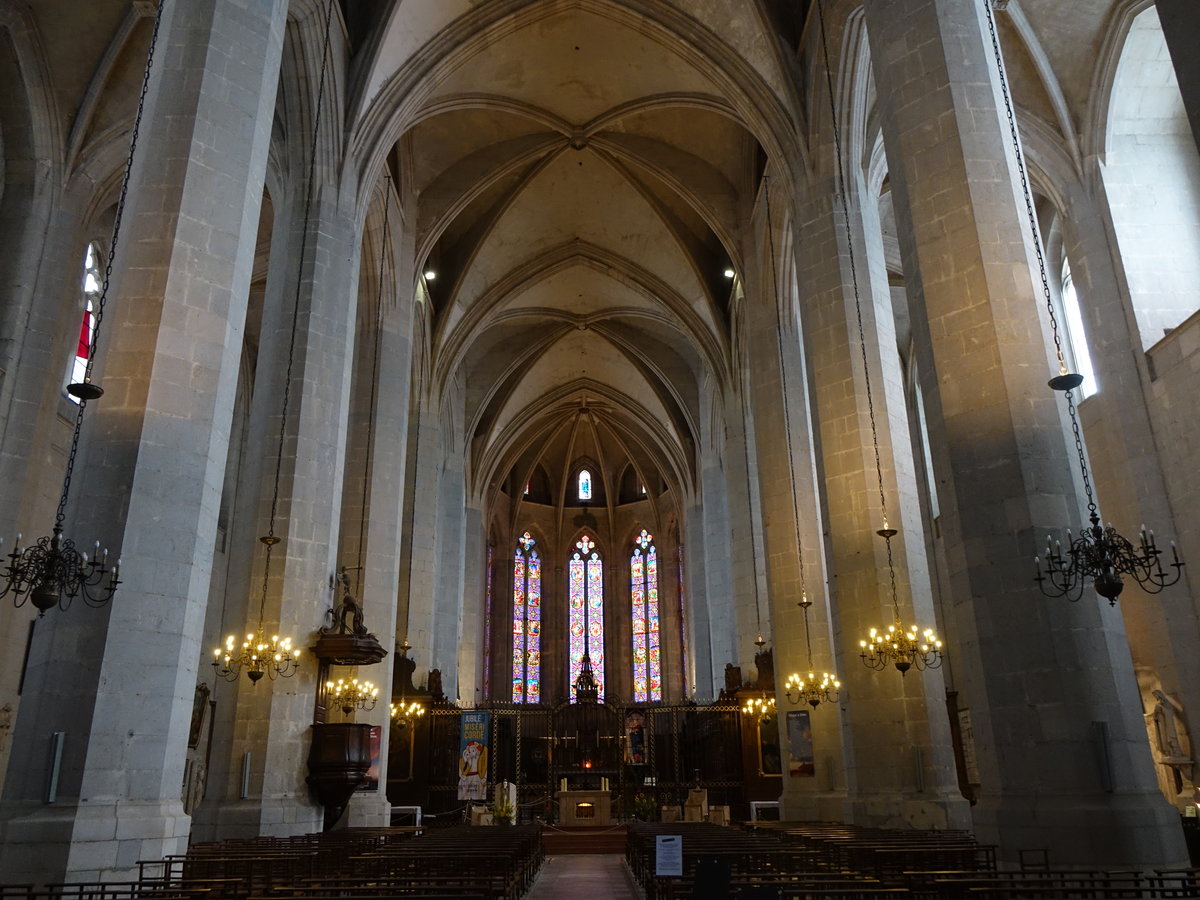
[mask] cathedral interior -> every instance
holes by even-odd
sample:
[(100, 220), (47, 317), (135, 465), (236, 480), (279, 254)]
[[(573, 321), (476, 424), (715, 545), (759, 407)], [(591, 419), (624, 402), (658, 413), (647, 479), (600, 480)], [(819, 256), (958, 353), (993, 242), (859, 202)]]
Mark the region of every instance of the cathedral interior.
[[(442, 814), (461, 808), (457, 779), (514, 780), (522, 805), (561, 785), (611, 787), (616, 810), (646, 783), (725, 790), (735, 818), (774, 800), (783, 819), (971, 831), (1007, 862), (1040, 848), (1062, 866), (1169, 868), (1188, 864), (1184, 825), (1196, 823), (1200, 713), (1200, 610), (1188, 563), (1200, 557), (1200, 422), (1200, 67), (1200, 21), (1186, 0), (253, 0), (0, 0), (0, 561), (4, 652), (0, 654), (0, 882), (116, 878), (200, 839), (314, 833), (327, 824), (385, 825), (398, 805)], [(372, 728), (379, 770), (349, 799), (324, 800), (311, 772), (321, 730), (345, 721)], [(470, 717), (487, 712), (492, 770), (454, 768)]]

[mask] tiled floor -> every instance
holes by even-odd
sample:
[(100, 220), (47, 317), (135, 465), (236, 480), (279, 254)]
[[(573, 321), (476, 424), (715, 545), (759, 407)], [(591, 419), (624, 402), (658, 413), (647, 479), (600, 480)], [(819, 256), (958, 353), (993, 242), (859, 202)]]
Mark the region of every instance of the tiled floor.
[(586, 854), (567, 854), (548, 857), (525, 900), (640, 900), (643, 896), (626, 867), (622, 856), (615, 854), (594, 855)]

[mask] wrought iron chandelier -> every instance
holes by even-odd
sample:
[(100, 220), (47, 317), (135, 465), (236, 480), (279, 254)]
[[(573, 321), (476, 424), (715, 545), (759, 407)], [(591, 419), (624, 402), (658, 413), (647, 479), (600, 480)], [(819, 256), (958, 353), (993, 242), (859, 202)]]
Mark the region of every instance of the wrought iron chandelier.
[(1049, 387), (1064, 394), (1086, 497), (1089, 522), (1077, 538), (1067, 531), (1066, 547), (1048, 536), (1045, 555), (1035, 557), (1035, 580), (1043, 594), (1078, 602), (1089, 580), (1098, 594), (1114, 605), (1124, 586), (1123, 576), (1132, 577), (1145, 592), (1157, 593), (1180, 580), (1184, 563), (1180, 559), (1174, 541), (1170, 542), (1171, 562), (1164, 567), (1163, 552), (1158, 546), (1153, 531), (1141, 525), (1136, 544), (1117, 532), (1111, 523), (1102, 525), (1094, 495), (1073, 394), (1083, 381), (1083, 376), (1068, 369), (1043, 253), (1037, 220), (991, 4), (984, 3), (985, 9), (1033, 244), (1039, 268), (1043, 296), (1048, 310), (1059, 370), (1048, 382)]
[(331, 705), (339, 707), (345, 716), (349, 716), (355, 709), (367, 711), (375, 708), (379, 692), (379, 688), (369, 681), (360, 681), (356, 678), (352, 678), (349, 682), (339, 679), (335, 682), (331, 681), (326, 683), (326, 696)]
[(404, 728), (413, 723), (425, 714), (426, 710), (425, 706), (418, 701), (406, 701), (402, 698), (398, 703), (393, 702), (389, 707), (389, 717), (396, 723), (399, 728)]
[(742, 711), (745, 715), (759, 718), (762, 721), (768, 721), (775, 714), (776, 706), (776, 702), (774, 698), (766, 697), (755, 697), (746, 699), (742, 707)]
[(882, 670), (893, 664), (902, 675), (915, 666), (918, 670), (938, 668), (942, 662), (942, 644), (931, 628), (902, 624), (891, 540), (899, 531), (889, 526), (877, 427), (873, 404), (873, 397), (854, 253), (854, 245), (849, 213), (849, 193), (837, 118), (824, 17), (823, 4), (818, 0), (817, 7), (835, 152), (836, 172), (846, 235), (858, 337), (864, 373), (865, 388), (883, 527), (875, 532), (885, 540), (893, 617), (893, 623), (885, 629), (871, 628), (866, 639), (860, 640), (860, 657), (868, 668)]
[(90, 607), (101, 607), (111, 600), (119, 584), (120, 558), (110, 567), (108, 563), (108, 550), (96, 542), (91, 556), (77, 549), (74, 541), (63, 536), (70, 485), (77, 457), (84, 415), (88, 402), (102, 397), (103, 389), (92, 380), (98, 337), (106, 303), (142, 118), (165, 0), (161, 0), (157, 9), (122, 181), (104, 275), (92, 325), (83, 380), (69, 384), (66, 389), (78, 402), (64, 479), (51, 536), (43, 536), (32, 545), (21, 546), (22, 535), (18, 533), (0, 577), (0, 599), (11, 594), (16, 608), (22, 608), (27, 601), (39, 610), (39, 617), (56, 606), (65, 611), (78, 596)]
[(304, 265), (308, 243), (311, 210), (315, 189), (316, 157), (329, 56), (330, 35), (333, 7), (331, 2), (327, 10), (321, 66), (314, 114), (302, 232), (292, 316), (290, 339), (282, 400), (281, 417), (268, 533), (258, 539), (266, 548), (257, 631), (243, 642), (239, 652), (235, 655), (235, 638), (231, 635), (226, 638), (225, 647), (216, 649), (213, 664), (219, 677), (234, 682), (244, 669), (252, 683), (256, 683), (266, 674), (272, 678), (293, 676), (298, 668), (299, 648), (294, 648), (290, 637), (273, 636), (268, 644), (265, 639), (264, 624), (273, 548), (283, 540), (275, 534), (283, 456), (287, 431), (288, 411), (297, 340)]
[[(804, 561), (795, 478), (795, 469), (793, 448), (782, 333), (784, 328), (779, 321), (776, 330), (781, 379), (781, 390), (784, 413), (785, 437), (788, 453), (790, 491), (792, 502), (801, 597), (797, 603), (803, 613), (809, 671), (805, 679), (793, 672), (785, 681), (785, 695), (790, 703), (808, 702), (814, 709), (822, 702), (837, 702), (840, 683), (833, 674), (823, 671), (819, 680), (814, 672), (810, 625), (808, 612), (813, 604), (806, 591)], [(764, 181), (767, 236), (773, 285), (778, 317), (782, 316), (774, 250), (773, 225), (770, 198), (770, 183), (768, 177)]]
[[(426, 714), (426, 708), (419, 700), (407, 701), (402, 692), (400, 699), (389, 704), (389, 717), (398, 728), (402, 729), (407, 727)], [(405, 637), (399, 648), (402, 659), (407, 659), (411, 645)], [(408, 678), (408, 674), (405, 674), (405, 682)], [(412, 670), (402, 669), (407, 673)]]

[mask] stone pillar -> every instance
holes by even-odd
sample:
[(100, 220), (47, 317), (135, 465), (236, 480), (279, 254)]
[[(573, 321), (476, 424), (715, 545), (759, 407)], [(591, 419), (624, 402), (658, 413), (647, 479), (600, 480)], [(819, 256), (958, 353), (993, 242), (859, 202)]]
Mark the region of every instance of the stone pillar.
[[(698, 536), (703, 552), (703, 594), (693, 593), (693, 611), (697, 618), (697, 629), (706, 620), (709, 658), (704, 661), (711, 677), (711, 684), (700, 679), (701, 660), (697, 657), (699, 697), (712, 697), (723, 687), (725, 666), (739, 659), (738, 629), (730, 538), (731, 532), (726, 459), (729, 450), (721, 434), (712, 433), (711, 428), (705, 428), (698, 453), (699, 481), (702, 512), (696, 522), (703, 529)], [(701, 388), (701, 422), (723, 429), (725, 406), (714, 412), (713, 405), (719, 403), (723, 391), (710, 381)], [(696, 554), (688, 554), (693, 561), (697, 559)]]
[[(272, 260), (251, 413), (251, 432), (260, 436), (255, 448), (259, 454), (260, 490), (240, 512), (239, 539), (251, 565), (246, 591), (229, 595), (222, 633), (252, 632), (258, 625), (265, 554), (255, 537), (267, 533), (278, 465), (279, 477), (275, 532), (283, 541), (273, 549), (264, 620), (266, 633), (291, 636), (297, 647), (308, 648), (333, 603), (349, 401), (355, 305), (347, 299), (357, 295), (359, 242), (353, 213), (335, 187), (318, 187), (312, 203), (304, 260), (296, 271), (304, 227), (303, 181), (288, 206), (293, 216), (286, 227), (290, 252)], [(305, 785), (318, 667), (307, 652), (295, 676), (251, 684), (244, 675), (232, 683), (218, 685), (218, 715), (224, 719), (213, 741), (223, 759), (214, 760), (214, 783), (201, 818), (214, 823), (219, 836), (286, 835), (320, 830), (321, 812)], [(285, 376), (292, 335), (297, 277), (302, 281), (282, 461), (278, 459)], [(243, 767), (249, 769), (247, 796), (241, 794)]]
[(410, 522), (407, 615), (399, 628), (414, 647), (410, 657), (415, 661), (414, 684), (419, 685), (429, 669), (438, 667), (439, 663), (433, 661), (437, 608), (443, 598), (436, 578), (436, 565), (439, 489), (439, 464), (444, 446), (435, 404), (431, 401), (427, 390), (422, 390), (412, 416), (417, 419), (415, 457)]
[[(843, 725), (839, 702), (816, 707), (790, 705), (784, 693), (785, 681), (790, 673), (835, 671), (822, 536), (822, 515), (817, 487), (808, 374), (792, 280), (793, 267), (786, 265), (785, 193), (774, 182), (772, 231), (760, 226), (760, 247), (774, 236), (773, 258), (779, 274), (771, 276), (772, 251), (760, 250), (759, 300), (749, 305), (748, 334), (749, 370), (758, 475), (762, 491), (766, 570), (775, 672), (776, 696), (784, 763), (782, 818), (792, 820), (847, 821), (842, 739)], [(813, 742), (815, 773), (793, 777), (788, 770), (788, 712), (808, 714)], [(801, 597), (800, 553), (797, 541), (803, 542), (804, 591), (813, 603), (807, 614), (813, 654), (810, 662)]]
[(687, 505), (683, 520), (686, 524), (680, 536), (684, 544), (683, 587), (686, 618), (688, 660), (685, 667), (691, 681), (684, 687), (687, 698), (710, 700), (717, 695), (713, 684), (722, 684), (720, 671), (714, 671), (712, 647), (712, 631), (707, 599), (707, 575), (705, 561), (704, 529), (706, 506), (694, 496)]
[[(386, 269), (375, 389), (376, 401), (365, 538), (362, 598), (367, 625), (390, 655), (379, 665), (359, 669), (359, 677), (373, 681), (379, 688), (379, 700), (375, 710), (356, 719), (383, 726), (379, 787), (372, 794), (355, 794), (348, 812), (350, 825), (377, 826), (390, 824), (390, 805), (386, 797), (389, 726), (388, 706), (392, 695), (392, 677), (396, 663), (392, 644), (397, 631), (396, 598), (400, 589), (400, 571), (396, 563), (402, 542), (408, 421), (411, 379), (413, 310), (412, 234), (393, 211), (393, 255), (398, 267)], [(360, 341), (359, 356), (375, 352), (373, 342)], [(369, 377), (370, 361), (359, 359), (365, 374)], [(377, 291), (373, 278), (362, 290)], [(353, 529), (352, 543), (357, 544), (358, 529)], [(375, 311), (374, 299), (367, 307)]]
[[(70, 537), (95, 536), (124, 555), (123, 584), (109, 606), (93, 611), (78, 601), (68, 613), (48, 612), (31, 652), (4, 803), (0, 879), (10, 883), (135, 877), (136, 861), (185, 850), (189, 826), (180, 793), (224, 468), (286, 13), (285, 1), (201, 0), (166, 6), (118, 259), (120, 274), (99, 339), (105, 396), (90, 408), (87, 450), (76, 469), (75, 498), (79, 513), (67, 521)], [(65, 734), (56, 802), (46, 803), (49, 741), (54, 733)]]
[[(1171, 435), (1170, 424), (1156, 420), (1155, 407), (1147, 402), (1159, 383), (1147, 370), (1147, 356), (1124, 351), (1141, 341), (1127, 306), (1129, 300), (1117, 271), (1102, 204), (1083, 183), (1065, 186), (1064, 244), (1086, 321), (1087, 335), (1101, 390), (1080, 404), (1079, 411), (1088, 442), (1088, 456), (1103, 516), (1127, 536), (1143, 522), (1163, 536), (1175, 536), (1187, 557), (1189, 548), (1200, 546), (1200, 533), (1190, 516), (1174, 517), (1168, 496), (1185, 496), (1175, 478), (1192, 479), (1191, 467), (1173, 468), (1158, 452), (1164, 435)], [(1158, 594), (1148, 594), (1130, 585), (1122, 594), (1119, 603), (1146, 709), (1154, 706), (1153, 690), (1161, 689), (1181, 702), (1192, 722), (1200, 712), (1200, 661), (1194, 650), (1200, 643), (1200, 624), (1190, 586), (1189, 565), (1178, 584)], [(1191, 788), (1185, 779), (1185, 792), (1190, 803)], [(1090, 184), (1100, 184), (1098, 176)]]
[(807, 199), (796, 205), (798, 283), (804, 295), (806, 345), (810, 350), (827, 508), (834, 631), (843, 654), (839, 661), (849, 722), (845, 758), (847, 787), (853, 822), (874, 827), (966, 828), (969, 812), (956, 783), (942, 671), (913, 669), (903, 676), (892, 666), (880, 672), (867, 669), (860, 660), (858, 643), (871, 629), (891, 625), (894, 614), (886, 545), (876, 532), (883, 527), (879, 480), (866, 399), (866, 384), (846, 242), (855, 241), (863, 330), (889, 524), (900, 532), (892, 541), (899, 612), (905, 623), (937, 628), (929, 584), (918, 505), (911, 501), (915, 476), (890, 299), (885, 285), (878, 291), (867, 271), (860, 180), (851, 183), (851, 235), (844, 234), (843, 212), (831, 199), (837, 191), (833, 181), (816, 176), (805, 188)]
[(1155, 786), (1129, 653), (1118, 613), (1088, 592), (1079, 604), (1042, 598), (1032, 581), (1032, 558), (1048, 530), (1079, 524), (1080, 506), (1064, 431), (1062, 399), (1044, 385), (1053, 368), (1033, 270), (1031, 241), (983, 5), (965, 0), (867, 0), (866, 20), (916, 340), (926, 348), (930, 414), (956, 630), (949, 644), (960, 701), (971, 708), (982, 787), (973, 818), (980, 841), (999, 844), (1001, 861), (1015, 863), (1022, 848), (1049, 848), (1052, 865), (1127, 868), (1171, 868), (1187, 861), (1175, 814), (1161, 799)]
[[(459, 643), (462, 636), (464, 609), (463, 593), (466, 537), (465, 456), (466, 439), (462, 435), (463, 400), (458, 396), (449, 405), (458, 421), (443, 427), (453, 436), (443, 443), (444, 452), (437, 493), (437, 550), (433, 561), (433, 635), (431, 667), (440, 669), (444, 694), (453, 703), (459, 696), (458, 673)], [(476, 558), (470, 562), (477, 567), (480, 561)]]

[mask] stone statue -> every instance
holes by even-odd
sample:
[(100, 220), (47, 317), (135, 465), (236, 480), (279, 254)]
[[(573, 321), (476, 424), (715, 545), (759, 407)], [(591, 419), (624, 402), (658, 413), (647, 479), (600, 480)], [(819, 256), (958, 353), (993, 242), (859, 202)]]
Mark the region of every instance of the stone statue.
[(741, 687), (742, 677), (741, 668), (731, 663), (727, 663), (725, 669), (725, 691), (731, 694), (736, 691)]
[(442, 678), (440, 669), (429, 669), (427, 684), (427, 688), (432, 697), (435, 702), (441, 702), (445, 700), (442, 685)]
[(1185, 727), (1181, 718), (1182, 708), (1176, 701), (1159, 688), (1151, 691), (1156, 701), (1152, 715), (1157, 753), (1163, 762), (1170, 763), (1190, 762), (1190, 757), (1184, 747), (1180, 733), (1180, 728)]
[(350, 583), (347, 569), (343, 566), (336, 577), (343, 587), (343, 596), (341, 602), (329, 612), (331, 624), (320, 629), (320, 634), (340, 634), (362, 636), (368, 635), (364, 622), (363, 611), (361, 606), (349, 591)]

